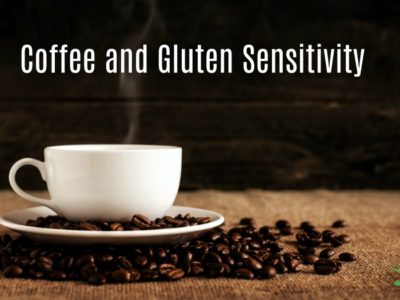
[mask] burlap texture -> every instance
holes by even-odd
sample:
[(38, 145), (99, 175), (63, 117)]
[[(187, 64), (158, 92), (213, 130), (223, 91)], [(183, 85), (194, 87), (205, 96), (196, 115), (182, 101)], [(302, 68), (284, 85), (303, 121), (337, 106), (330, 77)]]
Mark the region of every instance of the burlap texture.
[[(251, 280), (190, 278), (175, 282), (156, 282), (127, 284), (123, 285), (113, 284), (97, 287), (75, 282), (55, 282), (0, 278), (0, 299), (163, 299), (231, 299), (235, 298), (248, 299), (400, 299), (400, 287), (394, 286), (393, 282), (400, 279), (400, 273), (395, 273), (394, 268), (400, 266), (400, 192), (353, 191), (349, 192), (316, 191), (298, 192), (268, 192), (256, 190), (241, 192), (204, 191), (180, 193), (176, 203), (178, 204), (215, 210), (225, 215), (227, 225), (231, 225), (243, 216), (250, 216), (255, 218), (258, 224), (272, 224), (277, 218), (286, 218), (296, 225), (302, 220), (308, 220), (321, 226), (327, 226), (340, 217), (350, 222), (350, 226), (342, 231), (350, 234), (354, 241), (340, 250), (348, 250), (356, 254), (358, 258), (357, 262), (345, 264), (342, 271), (335, 275), (323, 276), (314, 274), (310, 271), (282, 276), (272, 280)], [(8, 191), (0, 192), (0, 214), (30, 205)]]

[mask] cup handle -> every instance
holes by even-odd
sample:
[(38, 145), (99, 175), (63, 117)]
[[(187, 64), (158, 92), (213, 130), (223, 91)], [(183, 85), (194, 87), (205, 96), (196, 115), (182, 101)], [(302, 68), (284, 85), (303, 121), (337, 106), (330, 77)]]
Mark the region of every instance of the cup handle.
[(31, 195), (22, 190), (17, 183), (15, 178), (16, 174), (21, 167), (26, 165), (30, 165), (36, 167), (39, 171), (43, 180), (46, 181), (46, 171), (44, 162), (35, 159), (29, 158), (23, 158), (14, 163), (10, 170), (9, 175), (9, 181), (12, 188), (16, 194), (29, 201), (43, 205), (57, 212), (58, 210), (52, 200), (44, 199)]

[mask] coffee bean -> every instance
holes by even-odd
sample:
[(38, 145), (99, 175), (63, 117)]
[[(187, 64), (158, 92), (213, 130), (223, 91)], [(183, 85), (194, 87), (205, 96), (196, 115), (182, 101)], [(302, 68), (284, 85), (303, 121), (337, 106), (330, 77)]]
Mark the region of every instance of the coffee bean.
[(88, 283), (92, 285), (102, 285), (106, 283), (106, 277), (104, 275), (96, 274), (97, 275), (93, 275), (88, 278)]
[(308, 236), (304, 241), (302, 244), (307, 247), (319, 247), (322, 242), (322, 236), (320, 237), (316, 236), (312, 237)]
[(349, 235), (345, 234), (340, 234), (342, 235), (337, 236), (337, 240), (338, 238), (343, 244), (348, 243), (352, 242), (351, 241), (351, 239)]
[(282, 263), (278, 263), (275, 267), (278, 273), (281, 274), (285, 274), (289, 272), (289, 270), (286, 265)]
[(147, 281), (159, 279), (160, 275), (158, 271), (159, 270), (153, 269), (146, 269), (141, 271), (141, 278), (144, 280), (149, 280)]
[(95, 261), (100, 265), (102, 266), (106, 266), (110, 264), (114, 259), (115, 258), (111, 255), (107, 254), (100, 254), (95, 257)]
[(262, 269), (262, 265), (260, 261), (257, 259), (253, 257), (247, 257), (249, 258), (245, 259), (245, 265), (250, 269), (254, 270), (258, 270)]
[(314, 269), (316, 273), (322, 275), (326, 275), (331, 274), (336, 272), (337, 267), (336, 262), (330, 259), (318, 259), (314, 264)]
[(129, 271), (131, 275), (131, 281), (134, 282), (139, 281), (141, 276), (141, 274), (138, 270), (134, 269), (130, 269)]
[(285, 227), (283, 227), (279, 229), (279, 231), (281, 235), (292, 235), (294, 232), (292, 228), (293, 227), (287, 226)]
[(140, 256), (135, 256), (132, 261), (135, 267), (142, 268), (146, 266), (148, 262), (148, 260), (146, 256), (138, 255)]
[(19, 277), (23, 274), (23, 269), (20, 267), (16, 265), (12, 265), (7, 267), (4, 269), (4, 276), (8, 278), (12, 278)]
[(322, 232), (323, 242), (328, 243), (332, 240), (330, 239), (336, 235), (334, 231), (327, 229), (329, 230), (325, 230)]
[(121, 268), (129, 270), (130, 269), (132, 269), (132, 265), (130, 261), (125, 257), (124, 256), (120, 256), (115, 260), (117, 261), (115, 261), (117, 265)]
[(206, 275), (209, 277), (221, 277), (224, 272), (224, 267), (222, 263), (208, 263), (206, 269)]
[(259, 233), (264, 236), (270, 234), (270, 228), (267, 226), (263, 226), (259, 229)]
[(309, 247), (298, 247), (297, 249), (300, 254), (305, 256), (308, 255), (315, 255), (316, 253), (316, 252), (315, 248)]
[(179, 258), (179, 256), (175, 253), (171, 253), (168, 259), (168, 262), (174, 265), (177, 265)]
[(83, 279), (87, 279), (92, 276), (97, 274), (98, 273), (98, 269), (96, 265), (92, 263), (91, 263), (83, 265), (80, 269), (80, 275)]
[(278, 253), (282, 251), (283, 249), (283, 247), (279, 244), (275, 242), (273, 242), (269, 244), (269, 246), (271, 253)]
[(261, 247), (260, 243), (256, 241), (252, 240), (254, 241), (250, 241), (249, 245), (250, 247), (250, 249), (255, 250), (259, 250)]
[(333, 236), (332, 238), (331, 236), (330, 242), (332, 247), (336, 247), (334, 248), (342, 246), (344, 243), (344, 241), (337, 236)]
[(148, 218), (144, 216), (139, 214), (137, 214), (133, 216), (131, 221), (133, 224), (135, 226), (141, 229), (146, 229), (150, 227), (150, 222)]
[(264, 266), (262, 270), (262, 276), (265, 278), (269, 279), (274, 278), (277, 274), (277, 273), (276, 269), (272, 266), (266, 265), (268, 266)]
[(111, 230), (114, 231), (123, 231), (124, 229), (125, 228), (121, 225), (123, 224), (117, 223), (112, 223), (110, 226)]
[[(222, 263), (222, 259), (221, 258), (217, 253), (213, 252), (209, 252), (206, 256), (205, 258), (205, 262), (208, 263), (215, 263), (220, 264)], [(249, 256), (247, 255), (246, 255), (247, 257)]]
[(310, 222), (306, 221), (302, 222), (300, 225), (300, 229), (304, 230), (305, 231), (313, 230), (315, 228)]
[(156, 251), (154, 252), (156, 252), (156, 256), (160, 259), (162, 260), (166, 258), (167, 257), (167, 253), (164, 248), (160, 247), (158, 247)]
[(60, 260), (60, 268), (63, 270), (70, 270), (72, 267), (74, 263), (74, 257), (70, 255), (68, 255), (64, 257)]
[(0, 242), (2, 245), (6, 245), (7, 244), (11, 241), (12, 241), (12, 237), (8, 234), (5, 234), (1, 236)]
[(53, 260), (51, 258), (44, 256), (37, 258), (37, 264), (40, 269), (45, 272), (51, 272), (53, 269)]
[(229, 246), (226, 244), (222, 243), (218, 243), (217, 245), (216, 243), (215, 249), (217, 252), (224, 255), (228, 255), (230, 253)]
[(286, 220), (278, 220), (275, 225), (278, 229), (279, 229), (287, 227), (291, 227), (290, 223)]
[(96, 231), (98, 231), (99, 230), (97, 226), (93, 224), (85, 222), (81, 223), (79, 223), (76, 227), (77, 230)]
[(175, 269), (175, 265), (173, 265), (168, 263), (165, 263), (161, 264), (158, 268), (159, 274), (164, 275), (169, 271), (173, 269)]
[(169, 270), (165, 273), (165, 277), (169, 280), (177, 280), (182, 278), (183, 276), (184, 278), (185, 273), (184, 271), (178, 268), (177, 268)]
[(242, 218), (239, 223), (241, 225), (253, 225), (255, 224), (254, 219), (253, 219), (249, 217), (244, 217), (246, 218)]
[[(301, 231), (297, 232), (295, 246), (299, 252), (293, 252), (286, 248), (286, 238), (283, 243), (277, 242), (280, 236), (293, 233), (294, 229), (288, 221), (282, 220), (276, 224), (280, 233), (266, 226), (257, 229), (251, 220), (244, 220), (242, 225), (226, 231), (221, 228), (216, 228), (188, 242), (175, 245), (155, 246), (124, 246), (96, 245), (84, 247), (76, 247), (57, 245), (42, 245), (25, 237), (13, 238), (9, 236), (0, 236), (0, 269), (12, 277), (46, 278), (52, 280), (82, 280), (94, 285), (99, 285), (108, 282), (128, 282), (164, 279), (165, 280), (175, 280), (187, 276), (229, 277), (248, 278), (272, 278), (278, 273), (282, 274), (301, 271), (306, 263), (314, 266), (315, 272), (321, 274), (335, 273), (341, 270), (341, 262), (330, 259), (336, 250), (329, 248), (320, 251), (321, 258), (315, 256), (315, 247), (328, 244), (334, 248), (350, 241), (350, 237), (343, 233), (338, 235), (330, 229), (320, 232), (308, 222), (303, 222), (300, 226)], [(159, 218), (152, 221), (141, 215), (135, 215), (131, 221), (110, 223), (102, 221), (90, 221), (82, 223), (76, 223), (57, 216), (51, 216), (27, 222), (32, 226), (36, 226), (71, 229), (77, 229), (79, 225), (89, 224), (103, 231), (132, 230), (141, 230), (180, 227), (209, 222), (207, 218), (203, 220), (189, 215), (181, 215)], [(339, 256), (339, 260), (349, 261), (356, 257), (345, 252)], [(20, 270), (13, 273), (13, 268)]]
[(126, 283), (131, 281), (131, 272), (127, 271), (129, 270), (121, 269), (117, 269), (119, 270), (115, 270), (112, 274), (112, 279), (114, 282), (121, 283)]
[(49, 274), (49, 278), (52, 280), (56, 280), (58, 281), (67, 279), (67, 274), (63, 271), (53, 271)]
[(335, 228), (342, 228), (347, 226), (347, 223), (343, 220), (338, 220), (334, 222), (333, 221), (332, 227)]
[(79, 267), (86, 264), (92, 264), (96, 261), (95, 260), (93, 256), (94, 255), (88, 254), (84, 254), (77, 257), (77, 259), (75, 261), (75, 265)]
[(200, 265), (202, 264), (193, 264), (192, 262), (191, 266), (191, 270), (190, 274), (196, 276), (197, 276), (204, 273), (204, 268)]
[(353, 254), (348, 252), (344, 252), (339, 255), (339, 259), (340, 261), (349, 262), (354, 261), (356, 260), (356, 256)]
[(20, 256), (15, 258), (13, 263), (23, 268), (28, 266), (32, 264), (32, 262), (35, 262), (35, 260), (32, 260), (27, 257), (23, 256)]
[(249, 279), (253, 279), (254, 277), (254, 273), (250, 270), (246, 268), (240, 268), (236, 270), (235, 271), (234, 273), (237, 278)]
[(315, 255), (310, 255), (312, 254), (304, 256), (303, 261), (306, 264), (310, 264), (310, 265), (315, 263), (319, 258)]
[(303, 265), (300, 260), (294, 258), (289, 260), (288, 260), (287, 264), (286, 264), (288, 268), (291, 272), (298, 272), (302, 270), (303, 269)]
[(207, 235), (207, 236), (210, 241), (214, 241), (218, 240), (221, 236), (221, 233), (220, 232), (212, 231)]
[(334, 250), (335, 249), (329, 248), (325, 248), (327, 249), (322, 250), (320, 253), (319, 257), (322, 258), (330, 258), (336, 254)]
[(45, 275), (46, 274), (42, 271), (35, 270), (34, 268), (30, 268), (28, 271), (29, 276), (32, 278), (39, 279), (44, 277)]
[(239, 242), (242, 238), (241, 234), (239, 232), (235, 232), (230, 235), (230, 240), (233, 242)]

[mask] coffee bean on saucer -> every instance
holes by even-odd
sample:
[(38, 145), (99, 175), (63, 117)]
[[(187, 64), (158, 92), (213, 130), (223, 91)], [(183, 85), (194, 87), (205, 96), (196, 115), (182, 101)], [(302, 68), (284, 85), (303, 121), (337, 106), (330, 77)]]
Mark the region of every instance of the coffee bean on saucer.
[(123, 228), (122, 224), (118, 223), (114, 223), (110, 224), (110, 227), (112, 231), (122, 231), (124, 230), (124, 226)]
[(148, 218), (142, 215), (138, 214), (137, 214), (133, 216), (131, 222), (136, 226), (141, 229), (146, 229), (150, 227), (150, 222)]
[(354, 261), (356, 260), (356, 256), (353, 254), (348, 252), (344, 252), (339, 255), (339, 259), (340, 261), (349, 262)]
[(97, 226), (96, 225), (85, 222), (81, 223), (80, 223), (75, 227), (79, 230), (96, 231), (98, 231), (99, 230)]
[(342, 228), (347, 226), (347, 225), (346, 221), (342, 220), (338, 220), (334, 222), (333, 221), (332, 227), (335, 228)]

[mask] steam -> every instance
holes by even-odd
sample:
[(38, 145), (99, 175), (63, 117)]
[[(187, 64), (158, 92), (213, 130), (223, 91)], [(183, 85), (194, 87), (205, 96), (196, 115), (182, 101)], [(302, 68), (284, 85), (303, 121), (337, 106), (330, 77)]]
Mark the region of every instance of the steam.
[[(119, 96), (127, 99), (126, 111), (129, 122), (129, 127), (127, 133), (123, 139), (123, 144), (134, 143), (137, 139), (138, 129), (139, 129), (141, 105), (139, 100), (141, 83), (140, 75), (132, 73), (134, 74), (121, 74), (119, 80)], [(145, 2), (148, 7), (148, 15), (143, 27), (130, 33), (125, 39), (122, 45), (123, 48), (128, 48), (135, 49), (141, 46), (148, 37), (150, 31), (154, 26), (157, 21), (159, 21), (156, 5), (156, 0), (146, 0)]]

